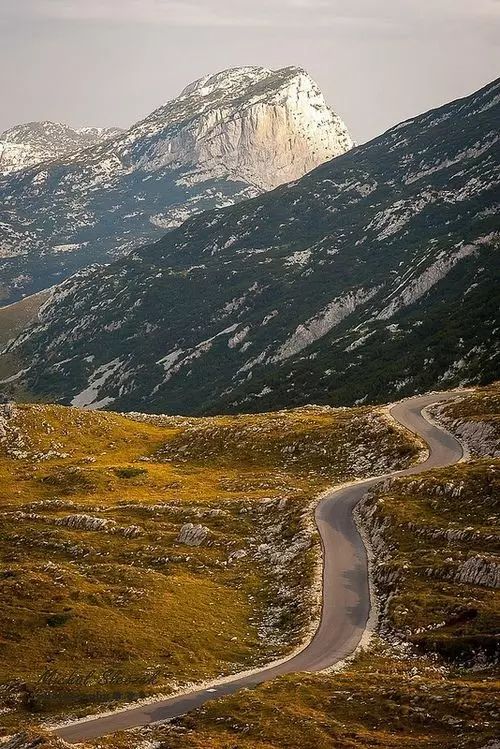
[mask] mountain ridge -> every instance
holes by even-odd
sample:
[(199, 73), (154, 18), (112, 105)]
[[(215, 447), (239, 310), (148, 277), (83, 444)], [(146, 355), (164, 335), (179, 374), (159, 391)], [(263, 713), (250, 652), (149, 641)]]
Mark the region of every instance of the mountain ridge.
[(0, 134), (0, 175), (5, 175), (35, 166), (44, 161), (50, 161), (75, 151), (87, 148), (122, 132), (122, 128), (110, 127), (87, 127), (73, 128), (63, 123), (45, 120), (24, 123), (11, 127)]
[(321, 166), (303, 178), (245, 203), (196, 216), (155, 243), (106, 268), (93, 268), (61, 285), (41, 311), (39, 325), (22, 336), (13, 347), (32, 367), (23, 377), (34, 391), (82, 406), (192, 413), (266, 409), (312, 402), (341, 404), (374, 402), (441, 387), (493, 380), (499, 364), (494, 332), (498, 326), (497, 256), (499, 243), (497, 188), (500, 181), (496, 130), (499, 80), (480, 91), (395, 127), (375, 140)]

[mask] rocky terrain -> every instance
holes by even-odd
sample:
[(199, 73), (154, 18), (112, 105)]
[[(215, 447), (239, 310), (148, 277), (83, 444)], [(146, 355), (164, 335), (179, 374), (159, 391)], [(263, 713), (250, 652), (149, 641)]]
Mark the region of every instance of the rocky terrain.
[(41, 396), (86, 407), (181, 413), (252, 411), (308, 403), (350, 404), (382, 401), (432, 389), (492, 381), (498, 374), (498, 194), (499, 172), (498, 149), (499, 81), (469, 96), (400, 124), (378, 138), (323, 165), (301, 179), (245, 203), (192, 218), (160, 240), (104, 268), (86, 269), (57, 287), (39, 312), (39, 322), (19, 337), (11, 349), (20, 363), (16, 381)]
[(290, 651), (317, 620), (319, 598), (317, 580), (319, 549), (311, 508), (315, 496), (331, 484), (409, 464), (418, 455), (418, 445), (394, 428), (381, 412), (363, 408), (352, 409), (308, 408), (261, 415), (200, 419), (94, 412), (47, 405), (16, 405), (0, 404), (0, 517), (2, 525), (0, 711), (1, 736), (38, 724), (47, 717), (74, 715), (153, 694), (169, 694), (195, 680), (201, 681), (265, 663)]
[[(0, 178), (2, 205), (0, 212), (0, 268), (3, 282), (0, 291), (6, 301), (13, 301), (58, 282), (92, 262), (107, 262), (144, 243), (153, 241), (192, 215), (206, 209), (223, 207), (253, 196), (301, 176), (318, 165), (350, 149), (354, 145), (342, 120), (329, 108), (315, 82), (300, 68), (286, 68), (276, 71), (258, 67), (245, 67), (207, 76), (187, 86), (182, 93), (127, 130), (106, 141)], [(15, 136), (10, 133), (9, 145)]]
[[(373, 634), (363, 650), (336, 672), (310, 675), (296, 674), (213, 702), (171, 724), (142, 728), (87, 743), (105, 749), (134, 749), (141, 742), (150, 742), (160, 749), (250, 749), (318, 747), (322, 749), (431, 749), (497, 749), (499, 699), (498, 663), (500, 655), (497, 636), (500, 583), (498, 576), (500, 541), (498, 531), (500, 461), (489, 457), (487, 451), (471, 461), (412, 477), (396, 478), (377, 486), (360, 505), (357, 518), (371, 547), (371, 573), (377, 616), (372, 618)], [(441, 407), (441, 419), (452, 419), (458, 432), (471, 415), (496, 430), (500, 413), (499, 384), (483, 389)]]
[(6, 175), (24, 169), (35, 166), (42, 162), (51, 161), (68, 154), (88, 148), (121, 133), (121, 128), (85, 127), (74, 129), (65, 124), (47, 121), (26, 123), (12, 127), (0, 134), (0, 175)]
[[(173, 690), (192, 676), (239, 669), (250, 656), (259, 661), (291, 648), (316, 614), (313, 583), (318, 549), (311, 523), (311, 498), (327, 484), (390, 469), (416, 458), (419, 447), (393, 431), (382, 410), (312, 407), (268, 414), (194, 418), (133, 414), (129, 417), (42, 405), (22, 406), (3, 405), (0, 414), (0, 474), (7, 493), (2, 505), (7, 555), (6, 574), (2, 579), (4, 650), (8, 664), (2, 692), (2, 721), (8, 749), (61, 749), (65, 744), (39, 725), (50, 716), (86, 713), (89, 705)], [(500, 463), (489, 455), (489, 442), (477, 443), (473, 459), (455, 466), (386, 481), (367, 494), (357, 513), (371, 551), (371, 578), (377, 616), (371, 618), (371, 639), (339, 672), (291, 675), (210, 703), (183, 718), (86, 742), (85, 746), (106, 749), (257, 749), (278, 748), (401, 749), (495, 749), (499, 655), (496, 634), (499, 588), (498, 487)], [(458, 433), (474, 421), (497, 431), (500, 408), (498, 383), (436, 408), (434, 416)], [(64, 676), (73, 673), (76, 649), (80, 668), (93, 666), (88, 684), (64, 682)], [(108, 684), (102, 677), (110, 656), (121, 680)], [(36, 674), (47, 658), (55, 675), (40, 682)], [(119, 657), (115, 642), (134, 653), (133, 664)], [(217, 632), (212, 640), (200, 622)]]
[(464, 447), (468, 457), (476, 458), (481, 457), (500, 458), (500, 409), (498, 405), (498, 382), (488, 387), (478, 389), (474, 392), (464, 394), (462, 398), (451, 404), (438, 405), (430, 409), (430, 415), (458, 438)]
[(373, 580), (381, 602), (381, 633), (391, 642), (410, 644), (423, 653), (434, 652), (458, 665), (469, 667), (499, 662), (500, 654), (493, 622), (500, 595), (500, 536), (498, 532), (499, 463), (480, 460), (456, 467), (434, 471), (416, 479), (409, 478), (392, 480), (378, 487), (366, 497), (358, 508), (359, 520), (367, 530), (373, 550)]

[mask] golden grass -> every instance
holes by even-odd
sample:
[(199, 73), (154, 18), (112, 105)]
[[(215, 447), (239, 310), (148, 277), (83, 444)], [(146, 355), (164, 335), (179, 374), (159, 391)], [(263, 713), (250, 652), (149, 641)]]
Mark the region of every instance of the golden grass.
[[(41, 306), (48, 299), (50, 292), (45, 290), (22, 299), (22, 300), (4, 307), (0, 307), (0, 351), (8, 342), (8, 341), (16, 336), (23, 330), (34, 320)], [(0, 302), (2, 297), (0, 289)]]
[[(468, 554), (499, 551), (493, 542), (484, 540), (476, 546), (469, 541), (466, 547), (427, 538), (423, 544), (408, 526), (408, 517), (413, 523), (422, 506), (425, 526), (430, 522), (425, 507), (430, 486), (465, 485), (466, 489), (457, 502), (456, 527), (469, 518), (469, 508), (475, 495), (492, 510), (498, 494), (492, 484), (492, 460), (475, 462), (425, 474), (426, 490), (400, 491), (410, 479), (400, 479), (382, 493), (381, 515), (391, 520), (393, 531), (383, 531), (392, 552), (386, 566), (402, 571), (388, 610), (388, 620), (403, 642), (412, 643), (412, 648), (390, 645), (378, 639), (338, 675), (292, 675), (211, 703), (177, 721), (174, 727), (144, 729), (137, 733), (123, 733), (88, 744), (106, 749), (133, 749), (139, 738), (153, 741), (162, 749), (357, 749), (462, 749), (483, 748), (497, 737), (495, 716), (500, 708), (500, 685), (492, 648), (498, 627), (499, 591), (482, 586), (448, 582), (425, 572), (432, 563), (438, 570), (444, 555), (458, 557)], [(435, 528), (446, 527), (451, 514), (449, 494), (439, 498), (447, 508), (441, 519), (434, 497), (431, 517)], [(474, 529), (484, 530), (482, 512)], [(476, 661), (474, 671), (461, 665)]]
[(425, 658), (398, 659), (385, 647), (378, 645), (359, 657), (341, 673), (333, 675), (311, 675), (301, 674), (280, 678), (253, 690), (208, 703), (201, 709), (170, 727), (153, 727), (137, 732), (120, 733), (89, 742), (87, 746), (108, 749), (134, 749), (147, 739), (162, 749), (434, 749), (481, 748), (497, 736), (494, 715), (500, 681), (490, 674), (443, 674)]
[[(405, 464), (415, 456), (418, 449), (369, 410), (302, 409), (278, 414), (208, 419), (150, 418), (142, 422), (108, 412), (91, 412), (56, 406), (34, 404), (18, 406), (14, 417), (7, 421), (7, 439), (0, 443), (0, 484), (2, 561), (0, 627), (0, 676), (7, 713), (2, 717), (6, 732), (41, 715), (88, 712), (92, 706), (172, 690), (179, 684), (234, 672), (283, 654), (298, 640), (309, 616), (308, 595), (317, 547), (304, 550), (287, 571), (287, 584), (304, 593), (303, 605), (291, 619), (285, 610), (273, 626), (281, 637), (267, 638), (261, 629), (276, 589), (275, 571), (255, 555), (257, 547), (271, 538), (286, 545), (302, 527), (310, 499), (329, 484), (378, 470), (374, 459), (382, 452), (388, 465)], [(208, 542), (193, 548), (176, 541), (180, 529), (188, 521), (209, 528)], [(89, 530), (67, 526), (66, 517), (83, 514), (109, 522), (105, 529)], [(80, 677), (95, 672), (84, 684), (66, 682), (75, 670)], [(119, 683), (107, 683), (110, 668), (119, 673)], [(231, 561), (230, 554), (242, 548), (245, 556)], [(363, 463), (352, 459), (357, 451), (365, 456)], [(127, 533), (133, 525), (138, 535)]]
[[(493, 535), (498, 525), (499, 473), (500, 461), (488, 458), (393, 481), (374, 495), (378, 501), (376, 518), (385, 524), (383, 533), (388, 554), (382, 565), (390, 580), (391, 570), (398, 573), (396, 584), (386, 583), (385, 592), (392, 592), (386, 620), (392, 645), (378, 638), (343, 671), (333, 675), (294, 675), (212, 702), (168, 727), (154, 727), (136, 732), (122, 733), (89, 744), (107, 749), (130, 749), (146, 739), (162, 749), (343, 749), (483, 749), (497, 738), (500, 683), (496, 666), (495, 639), (498, 631), (499, 591), (487, 586), (458, 582), (454, 577), (462, 561), (481, 554), (498, 561), (498, 542)], [(453, 418), (494, 423), (498, 422), (498, 385), (483, 389), (446, 409)], [(468, 531), (465, 539), (450, 540), (442, 535), (448, 531)]]

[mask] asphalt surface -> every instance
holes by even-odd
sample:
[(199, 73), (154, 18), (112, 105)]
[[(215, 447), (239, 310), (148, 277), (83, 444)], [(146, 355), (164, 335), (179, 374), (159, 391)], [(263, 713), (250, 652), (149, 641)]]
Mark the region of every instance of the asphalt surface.
[(425, 462), (405, 470), (365, 480), (331, 492), (317, 506), (315, 516), (323, 547), (323, 603), (320, 625), (314, 637), (302, 651), (285, 661), (250, 674), (234, 677), (229, 681), (214, 684), (210, 687), (77, 723), (69, 724), (54, 730), (56, 734), (70, 743), (76, 743), (115, 732), (183, 715), (209, 700), (233, 693), (243, 688), (251, 687), (280, 675), (295, 672), (316, 672), (333, 665), (353, 652), (363, 635), (370, 611), (370, 597), (366, 549), (353, 520), (352, 510), (368, 489), (389, 476), (416, 474), (432, 468), (449, 465), (459, 461), (463, 453), (459, 442), (448, 433), (432, 424), (423, 417), (422, 409), (433, 403), (450, 399), (457, 395), (446, 393), (412, 398), (392, 406), (391, 414), (395, 420), (423, 438), (429, 446), (429, 456)]

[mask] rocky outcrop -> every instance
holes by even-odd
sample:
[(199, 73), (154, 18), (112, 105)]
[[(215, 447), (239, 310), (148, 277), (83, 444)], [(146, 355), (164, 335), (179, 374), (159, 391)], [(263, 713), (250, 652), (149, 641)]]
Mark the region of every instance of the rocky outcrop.
[(346, 294), (333, 300), (313, 318), (298, 326), (292, 335), (280, 348), (272, 360), (279, 361), (295, 355), (325, 335), (356, 310), (356, 308), (366, 303), (379, 289), (361, 289), (350, 291)]
[(56, 524), (64, 526), (76, 530), (88, 530), (92, 531), (109, 530), (112, 528), (117, 527), (115, 521), (107, 519), (91, 516), (84, 514), (73, 514), (57, 520)]
[[(298, 178), (318, 165), (350, 149), (354, 145), (344, 124), (328, 107), (320, 90), (304, 70), (296, 68), (288, 68), (275, 72), (264, 68), (250, 67), (229, 70), (202, 78), (186, 87), (176, 102), (190, 109), (197, 101), (199, 112), (169, 136), (161, 139), (143, 153), (137, 165), (153, 172), (165, 166), (190, 169), (183, 179), (198, 182), (208, 178), (224, 177), (248, 183), (262, 190), (269, 190), (281, 184)], [(161, 109), (154, 116), (161, 116)]]
[(205, 542), (210, 534), (210, 530), (206, 527), (200, 524), (195, 525), (189, 522), (182, 526), (176, 539), (177, 543), (181, 543), (190, 546), (199, 546)]
[(474, 555), (465, 562), (461, 564), (454, 578), (459, 582), (489, 587), (497, 589), (500, 588), (500, 564), (497, 559), (485, 557), (480, 555)]
[(230, 563), (244, 558), (248, 555), (248, 551), (244, 549), (237, 549), (229, 554), (228, 558), (228, 562)]
[(115, 521), (85, 514), (75, 514), (56, 519), (55, 524), (65, 526), (73, 530), (102, 531), (116, 533), (128, 538), (135, 538), (141, 534), (144, 530), (139, 526), (135, 525), (123, 527), (118, 525)]
[(492, 421), (451, 419), (446, 417), (446, 408), (442, 406), (434, 409), (433, 413), (461, 442), (466, 448), (471, 457), (487, 457), (496, 458), (500, 457), (500, 425), (497, 419), (494, 424)]
[(447, 529), (430, 526), (429, 527), (424, 524), (419, 525), (409, 522), (407, 528), (417, 535), (429, 538), (435, 540), (441, 540), (448, 543), (459, 542), (474, 542), (478, 543), (485, 542), (497, 542), (500, 538), (499, 534), (486, 534), (482, 532), (475, 531), (471, 528), (451, 528)]
[(448, 564), (426, 568), (425, 573), (427, 577), (445, 581), (482, 586), (497, 589), (500, 587), (500, 563), (497, 557), (486, 556), (481, 554), (475, 554), (464, 561), (458, 564), (452, 562), (452, 557), (448, 558)]
[(8, 402), (0, 404), (0, 445), (9, 457), (21, 460), (27, 458), (30, 453), (28, 447), (27, 436), (16, 426), (14, 418), (16, 414), (16, 408), (14, 403)]
[(7, 438), (7, 426), (8, 422), (14, 414), (14, 404), (9, 402), (5, 403), (0, 403), (0, 441)]
[(367, 492), (355, 508), (354, 513), (355, 521), (365, 540), (369, 549), (370, 563), (370, 585), (376, 598), (377, 621), (376, 625), (381, 635), (391, 641), (401, 641), (401, 633), (396, 633), (388, 614), (389, 607), (392, 599), (396, 593), (403, 576), (403, 570), (394, 564), (392, 559), (394, 552), (388, 541), (388, 533), (391, 524), (389, 518), (384, 516), (382, 509), (382, 504), (379, 500), (379, 493), (389, 486), (391, 482), (383, 482), (374, 490)]
[[(457, 250), (449, 254), (444, 253), (422, 273), (418, 275), (407, 283), (400, 292), (395, 295), (391, 295), (391, 301), (376, 317), (380, 320), (387, 320), (394, 316), (398, 310), (411, 305), (426, 294), (429, 290), (447, 275), (454, 267), (458, 263), (463, 259), (473, 254), (477, 251), (477, 246), (473, 243), (459, 247)], [(479, 239), (478, 244), (482, 244), (483, 238)]]

